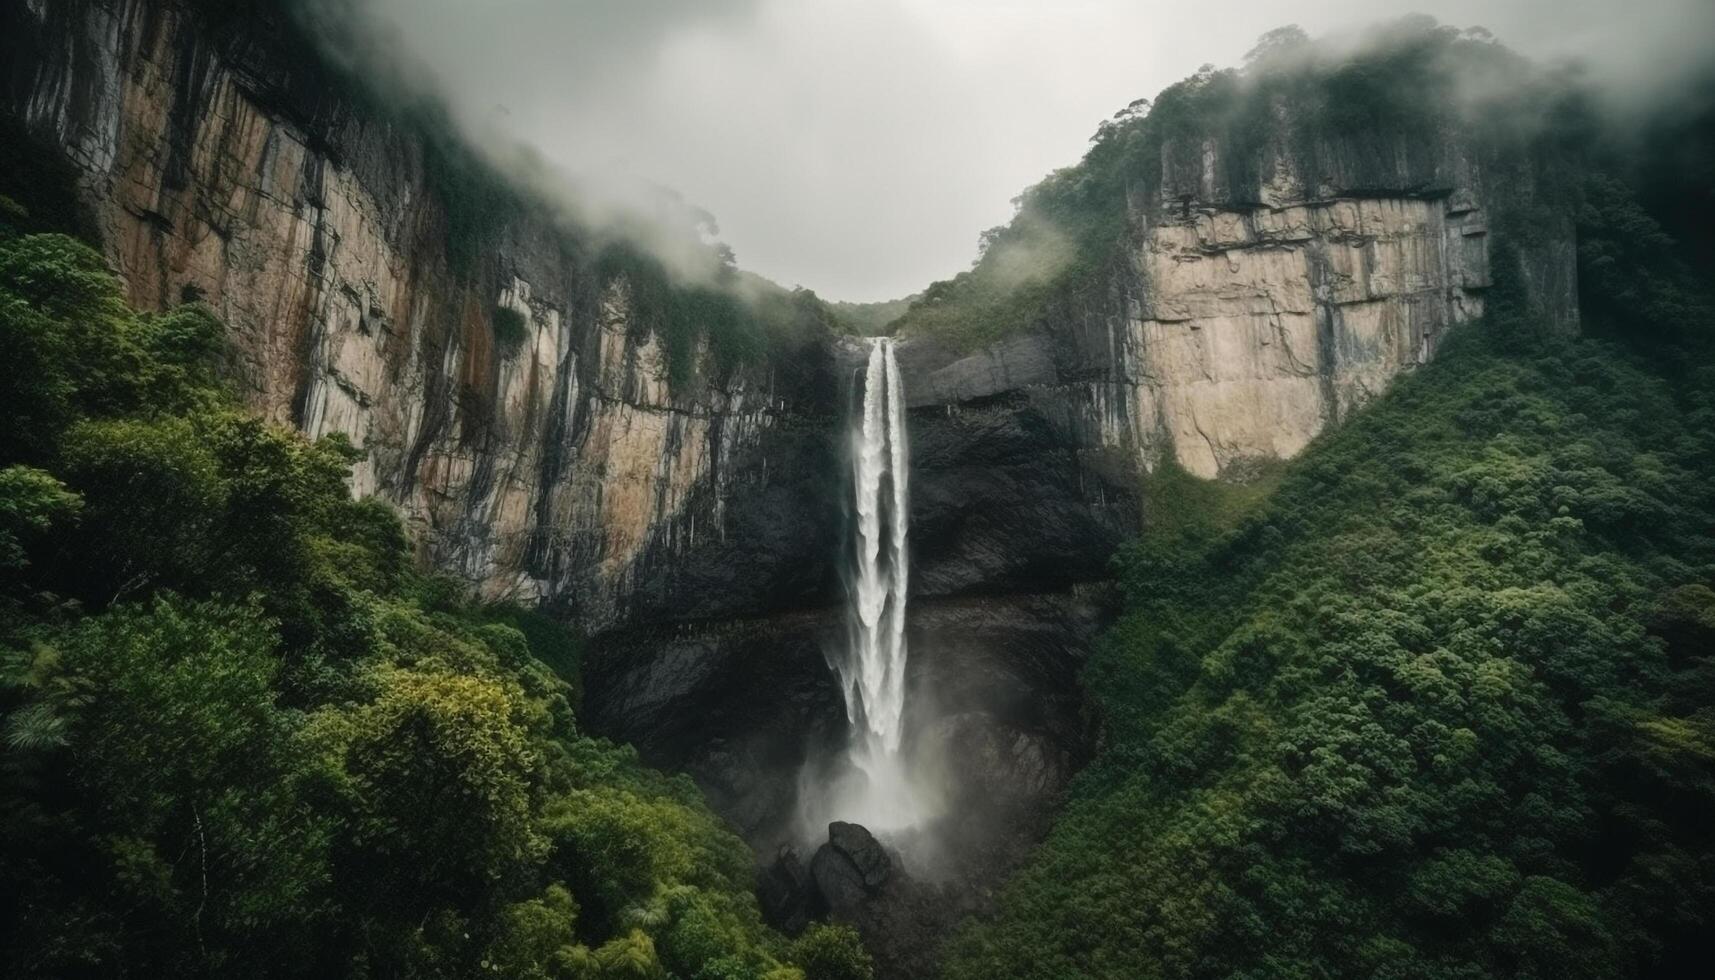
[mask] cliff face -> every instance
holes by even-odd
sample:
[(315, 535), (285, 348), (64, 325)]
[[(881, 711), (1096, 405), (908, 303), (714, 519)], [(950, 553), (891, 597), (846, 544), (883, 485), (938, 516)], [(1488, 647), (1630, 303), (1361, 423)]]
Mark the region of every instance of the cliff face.
[(1322, 431), (1382, 392), (1396, 375), (1428, 360), (1447, 331), (1482, 314), (1496, 260), (1510, 264), (1527, 301), (1552, 330), (1576, 331), (1578, 320), (1573, 232), (1567, 215), (1555, 215), (1500, 256), (1491, 255), (1490, 216), (1538, 193), (1534, 177), (1493, 161), (1454, 132), (1324, 141), (1306, 153), (1283, 105), (1274, 134), (1254, 147), (1234, 147), (1217, 140), (1164, 146), (1154, 193), (1130, 201), (1128, 244), (1099, 284), (1047, 315), (1032, 332), (963, 356), (926, 339), (901, 351), (915, 377), (908, 387), (916, 404), (960, 403), (1023, 391), (1078, 446), (1111, 450), (1143, 472), (1169, 460), (1200, 478), (1242, 477), (1259, 463), (1290, 458)]
[[(297, 35), (269, 19), (215, 25), (177, 0), (40, 0), (7, 6), (5, 110), (71, 159), (105, 245), (134, 302), (149, 308), (200, 298), (217, 309), (235, 334), (233, 373), (255, 410), (314, 435), (343, 431), (367, 452), (356, 486), (397, 503), (415, 527), (429, 562), (499, 595), (558, 607), (593, 631), (646, 619), (746, 616), (837, 601), (838, 379), (851, 371), (851, 349), (808, 335), (764, 369), (718, 372), (704, 355), (692, 382), (671, 388), (662, 344), (634, 315), (630, 282), (597, 276), (591, 260), (544, 218), (524, 214), (489, 229), (473, 260), (454, 247), (459, 231), (418, 132), (338, 92)], [(1058, 306), (1030, 332), (969, 355), (920, 338), (901, 345), (918, 455), (918, 590), (923, 595), (991, 593), (1103, 578), (1108, 553), (1138, 522), (1135, 475), (1170, 459), (1197, 476), (1243, 477), (1256, 463), (1289, 457), (1432, 353), (1448, 330), (1480, 313), (1494, 280), (1489, 229), (1496, 203), (1534, 194), (1529, 178), (1495, 164), (1456, 133), (1307, 142), (1283, 104), (1265, 136), (1241, 146), (1217, 139), (1169, 142), (1129, 203), (1127, 245), (1096, 284)], [(1504, 256), (1545, 318), (1562, 329), (1576, 328), (1571, 229), (1553, 222)], [(513, 310), (525, 324), (522, 339), (496, 333), (496, 309)]]
[[(550, 603), (596, 629), (626, 617), (637, 579), (651, 563), (671, 562), (702, 535), (720, 535), (741, 460), (779, 416), (786, 382), (762, 372), (697, 371), (697, 382), (671, 390), (661, 341), (634, 322), (629, 282), (602, 279), (547, 220), (525, 217), (493, 229), (480, 258), (464, 262), (454, 253), (448, 204), (429, 176), (425, 145), (412, 131), (338, 95), (301, 41), (270, 20), (217, 28), (173, 0), (42, 0), (8, 6), (5, 110), (71, 160), (102, 239), (133, 303), (148, 309), (201, 299), (220, 313), (234, 335), (232, 373), (255, 411), (315, 436), (342, 431), (369, 454), (356, 473), (357, 490), (396, 502), (414, 526), (430, 563), (479, 584), (484, 594)], [(526, 325), (522, 339), (496, 337), (495, 309), (515, 310)], [(813, 374), (814, 356), (794, 360)]]

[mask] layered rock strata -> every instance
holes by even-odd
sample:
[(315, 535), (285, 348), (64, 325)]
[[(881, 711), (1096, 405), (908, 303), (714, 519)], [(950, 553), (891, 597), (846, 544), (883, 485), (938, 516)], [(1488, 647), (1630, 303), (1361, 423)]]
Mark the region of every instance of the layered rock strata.
[[(1578, 329), (1573, 229), (1567, 216), (1553, 214), (1524, 241), (1494, 246), (1491, 221), (1536, 194), (1535, 178), (1501, 166), (1451, 132), (1324, 142), (1311, 153), (1295, 152), (1289, 112), (1282, 109), (1279, 133), (1251, 148), (1237, 148), (1215, 141), (1163, 148), (1159, 180), (1139, 175), (1139, 196), (1131, 200), (1126, 244), (1094, 286), (1054, 307), (1029, 331), (973, 352), (950, 349), (931, 338), (908, 339), (898, 351), (915, 405), (967, 404), (1003, 395), (1030, 400), (1082, 450), (1107, 449), (1141, 473), (1168, 461), (1201, 478), (1243, 478), (1259, 464), (1293, 457), (1314, 437), (1387, 389), (1393, 377), (1429, 360), (1450, 330), (1481, 315), (1501, 261), (1548, 329), (1566, 332)], [(1266, 179), (1234, 180), (1233, 174), (1267, 174)]]
[[(9, 64), (1, 108), (73, 163), (96, 230), (134, 305), (147, 309), (200, 299), (220, 314), (233, 335), (231, 372), (252, 409), (317, 436), (340, 431), (368, 453), (356, 472), (355, 489), (396, 503), (414, 527), (428, 563), (476, 584), (485, 595), (549, 604), (596, 630), (627, 617), (638, 580), (726, 528), (723, 503), (754, 480), (744, 473), (764, 431), (778, 419), (792, 380), (764, 370), (717, 373), (704, 353), (690, 382), (672, 387), (662, 343), (635, 315), (631, 282), (597, 276), (590, 257), (541, 211), (506, 219), (467, 243), (420, 131), (375, 111), (332, 81), (308, 46), (276, 15), (217, 23), (177, 0), (58, 0), (7, 5), (0, 17)], [(496, 321), (515, 317), (522, 331), (502, 332)], [(813, 355), (795, 361), (814, 373)]]

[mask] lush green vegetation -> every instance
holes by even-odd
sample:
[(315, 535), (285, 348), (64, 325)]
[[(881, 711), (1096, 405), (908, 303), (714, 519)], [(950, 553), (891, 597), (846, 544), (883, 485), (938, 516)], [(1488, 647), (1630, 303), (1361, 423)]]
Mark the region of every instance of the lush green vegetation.
[(1503, 261), (1485, 320), (1453, 336), (1435, 362), (1398, 382), (1390, 394), (1256, 489), (1211, 485), (1168, 471), (1150, 481), (1152, 529), (1118, 558), (1128, 610), (1091, 662), (1087, 680), (1106, 717), (1105, 749), (1076, 783), (1064, 815), (1030, 865), (1007, 887), (998, 916), (965, 930), (950, 953), (949, 977), (1531, 977), (1702, 976), (1715, 912), (1715, 554), (1715, 305), (1667, 236), (1619, 180), (1588, 174), (1579, 218), (1586, 339), (1547, 337), (1533, 322)]
[[(1074, 313), (1086, 302), (1102, 302), (1128, 239), (1128, 215), (1134, 208), (1154, 212), (1191, 190), (1201, 199), (1241, 207), (1259, 204), (1259, 191), (1279, 162), (1304, 175), (1339, 174), (1355, 193), (1389, 188), (1399, 191), (1401, 160), (1416, 174), (1431, 173), (1452, 124), (1479, 135), (1478, 148), (1496, 176), (1543, 167), (1556, 147), (1541, 144), (1542, 122), (1575, 94), (1541, 76), (1481, 30), (1461, 31), (1413, 16), (1374, 30), (1362, 44), (1312, 42), (1296, 27), (1266, 34), (1243, 69), (1216, 70), (1212, 65), (1162, 91), (1154, 100), (1138, 99), (1099, 127), (1082, 162), (1054, 172), (1017, 198), (1012, 222), (982, 233), (972, 269), (928, 287), (895, 324), (901, 335), (931, 335), (971, 349), (1029, 328), (1049, 315)], [(1205, 143), (1216, 145), (1213, 197), (1201, 189)], [(1519, 187), (1553, 191), (1556, 180), (1520, 180)], [(1415, 191), (1428, 194), (1449, 190), (1426, 184)]]
[(400, 521), (384, 504), (350, 499), (346, 480), (357, 453), (340, 437), (312, 443), (239, 411), (210, 369), (224, 341), (218, 321), (196, 306), (154, 316), (129, 311), (98, 254), (70, 237), (43, 234), (0, 236), (0, 400), (10, 413), (0, 438), (0, 912), (8, 975), (51, 977), (145, 976), (635, 978), (863, 978), (869, 965), (850, 930), (820, 930), (793, 944), (763, 927), (752, 894), (752, 855), (706, 808), (688, 779), (643, 769), (632, 752), (579, 735), (574, 718), (577, 640), (547, 620), (521, 610), (473, 608), (454, 586), (413, 573)]
[(886, 335), (893, 323), (906, 313), (919, 296), (913, 295), (900, 299), (864, 303), (839, 301), (829, 304), (843, 331), (858, 336), (872, 337)]

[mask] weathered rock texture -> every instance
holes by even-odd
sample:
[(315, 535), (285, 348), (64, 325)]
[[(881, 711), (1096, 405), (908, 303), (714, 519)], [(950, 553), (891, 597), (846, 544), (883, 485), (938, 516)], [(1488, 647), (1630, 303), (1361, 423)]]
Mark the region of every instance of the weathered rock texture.
[[(1529, 179), (1492, 165), (1454, 134), (1433, 133), (1407, 139), (1322, 143), (1307, 158), (1289, 148), (1297, 142), (1285, 131), (1229, 160), (1238, 151), (1215, 141), (1163, 149), (1160, 180), (1139, 180), (1156, 191), (1131, 201), (1129, 243), (1098, 285), (1048, 313), (1033, 331), (972, 353), (954, 352), (928, 338), (903, 343), (899, 353), (914, 404), (968, 403), (1004, 395), (1027, 401), (1068, 434), (1067, 445), (1112, 450), (1140, 472), (1170, 460), (1200, 478), (1243, 476), (1259, 462), (1292, 458), (1315, 436), (1385, 390), (1396, 375), (1428, 360), (1449, 330), (1481, 314), (1492, 277), (1491, 212), (1535, 192)], [(1499, 257), (1515, 267), (1527, 300), (1553, 329), (1577, 329), (1573, 229), (1560, 215)], [(1327, 168), (1318, 180), (1301, 176), (1312, 165)], [(1268, 175), (1248, 182), (1230, 178), (1233, 173)]]
[[(700, 373), (694, 382), (672, 390), (660, 341), (635, 321), (627, 280), (600, 281), (574, 241), (545, 218), (525, 216), (488, 230), (475, 259), (461, 259), (443, 192), (431, 178), (424, 141), (411, 126), (376, 115), (340, 92), (295, 33), (265, 18), (215, 26), (174, 0), (37, 0), (7, 5), (0, 17), (9, 64), (2, 108), (72, 160), (104, 246), (134, 304), (149, 309), (200, 298), (219, 312), (234, 336), (232, 372), (253, 409), (314, 436), (341, 431), (369, 453), (356, 472), (356, 489), (396, 502), (414, 525), (429, 563), (479, 584), (485, 594), (555, 604), (595, 629), (626, 617), (638, 578), (726, 528), (724, 505), (739, 488), (741, 465), (779, 415), (788, 381), (760, 372)], [(504, 307), (523, 316), (526, 336), (511, 346), (496, 339), (495, 309)], [(814, 356), (794, 361), (813, 373)]]
[[(1, 109), (70, 160), (109, 257), (139, 307), (206, 300), (234, 331), (233, 375), (256, 411), (316, 436), (342, 431), (368, 452), (355, 488), (395, 502), (414, 526), (427, 562), (499, 595), (542, 603), (597, 635), (585, 664), (585, 726), (636, 743), (649, 762), (689, 770), (715, 807), (768, 856), (789, 836), (805, 761), (845, 737), (845, 712), (828, 661), (845, 635), (839, 574), (847, 541), (844, 416), (866, 351), (861, 342), (806, 335), (766, 367), (721, 371), (703, 354), (689, 382), (671, 386), (663, 344), (634, 314), (634, 282), (600, 276), (579, 241), (536, 214), (505, 219), (464, 244), (420, 132), (341, 95), (301, 38), (265, 17), (214, 26), (177, 0), (20, 0), (0, 5)], [(1284, 111), (1277, 132), (1244, 149), (1212, 142), (1165, 147), (1158, 174), (1139, 174), (1123, 247), (1096, 283), (1055, 306), (1028, 332), (972, 353), (909, 337), (898, 348), (910, 401), (912, 588), (907, 746), (944, 772), (950, 814), (941, 861), (952, 885), (866, 881), (845, 914), (879, 944), (885, 976), (924, 975), (943, 936), (1025, 852), (1095, 741), (1078, 669), (1107, 616), (1108, 559), (1146, 514), (1138, 477), (1170, 460), (1199, 477), (1243, 478), (1258, 463), (1287, 458), (1433, 354), (1446, 333), (1481, 313), (1503, 261), (1547, 323), (1576, 328), (1571, 229), (1550, 223), (1503, 253), (1491, 243), (1497, 203), (1533, 193), (1527, 179), (1495, 170), (1452, 134), (1303, 146)], [(802, 926), (812, 877), (827, 878), (832, 856), (817, 870), (783, 858), (766, 877), (765, 900), (783, 926)], [(495, 329), (501, 307), (523, 319), (523, 338)]]
[[(72, 160), (106, 248), (136, 304), (155, 308), (197, 297), (213, 305), (234, 331), (233, 373), (256, 410), (316, 435), (343, 431), (368, 452), (356, 488), (396, 502), (414, 525), (428, 561), (497, 595), (547, 603), (594, 631), (646, 620), (711, 621), (837, 603), (839, 389), (861, 351), (812, 336), (766, 369), (715, 372), (706, 356), (691, 382), (670, 387), (662, 342), (634, 317), (631, 283), (599, 277), (578, 243), (537, 214), (505, 220), (465, 248), (419, 131), (341, 93), (299, 35), (266, 17), (212, 24), (178, 0), (31, 0), (4, 7), (5, 110)], [(1283, 108), (1273, 134), (1248, 146), (1170, 144), (1129, 205), (1129, 245), (1094, 286), (1053, 309), (1031, 332), (971, 354), (912, 338), (899, 351), (914, 409), (916, 588), (921, 596), (1036, 591), (1104, 578), (1107, 555), (1138, 523), (1137, 474), (1170, 459), (1198, 476), (1243, 476), (1254, 462), (1286, 458), (1431, 354), (1447, 331), (1480, 312), (1493, 279), (1489, 229), (1493, 200), (1532, 192), (1517, 174), (1499, 173), (1452, 133), (1302, 147)], [(1575, 325), (1570, 230), (1548, 226), (1513, 255), (1527, 291), (1552, 322)], [(524, 338), (502, 340), (493, 321), (502, 307), (524, 319)]]

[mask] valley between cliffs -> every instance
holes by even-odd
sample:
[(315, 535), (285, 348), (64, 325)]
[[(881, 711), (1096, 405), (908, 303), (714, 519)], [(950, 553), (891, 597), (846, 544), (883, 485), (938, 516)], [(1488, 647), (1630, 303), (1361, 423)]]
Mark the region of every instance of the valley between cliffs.
[[(636, 745), (649, 764), (687, 772), (768, 867), (790, 845), (800, 772), (813, 748), (842, 739), (846, 718), (827, 655), (842, 640), (843, 424), (863, 344), (825, 329), (801, 331), (761, 362), (725, 365), (705, 343), (692, 353), (690, 376), (675, 378), (666, 342), (638, 312), (642, 282), (606, 272), (549, 220), (523, 212), (483, 229), (468, 257), (424, 138), (341, 89), (282, 23), (212, 26), (176, 0), (74, 0), (7, 6), (4, 113), (75, 170), (78, 197), (133, 305), (156, 310), (194, 299), (208, 304), (231, 329), (229, 372), (252, 411), (316, 437), (340, 431), (364, 452), (353, 490), (385, 499), (407, 517), (423, 561), (489, 598), (535, 605), (587, 632), (582, 723), (591, 732)], [(942, 746), (950, 805), (975, 826), (942, 870), (960, 899), (945, 906), (955, 917), (974, 910), (1044, 831), (1062, 791), (1100, 744), (1101, 726), (1080, 686), (1080, 666), (1115, 611), (1109, 558), (1150, 519), (1149, 477), (1167, 467), (1206, 479), (1242, 481), (1296, 454), (1434, 355), (1449, 334), (1482, 314), (1501, 259), (1522, 269), (1526, 300), (1556, 332), (1579, 330), (1573, 233), (1564, 220), (1502, 255), (1491, 232), (1500, 202), (1529, 192), (1457, 132), (1403, 137), (1384, 147), (1326, 142), (1308, 173), (1288, 111), (1258, 141), (1170, 143), (1124, 203), (1123, 233), (1110, 261), (1086, 287), (1057, 299), (1018, 333), (974, 348), (923, 335), (899, 340), (912, 453), (911, 738)], [(934, 962), (934, 939), (907, 939), (881, 959), (891, 976), (917, 975)], [(887, 949), (890, 911), (850, 911)]]

